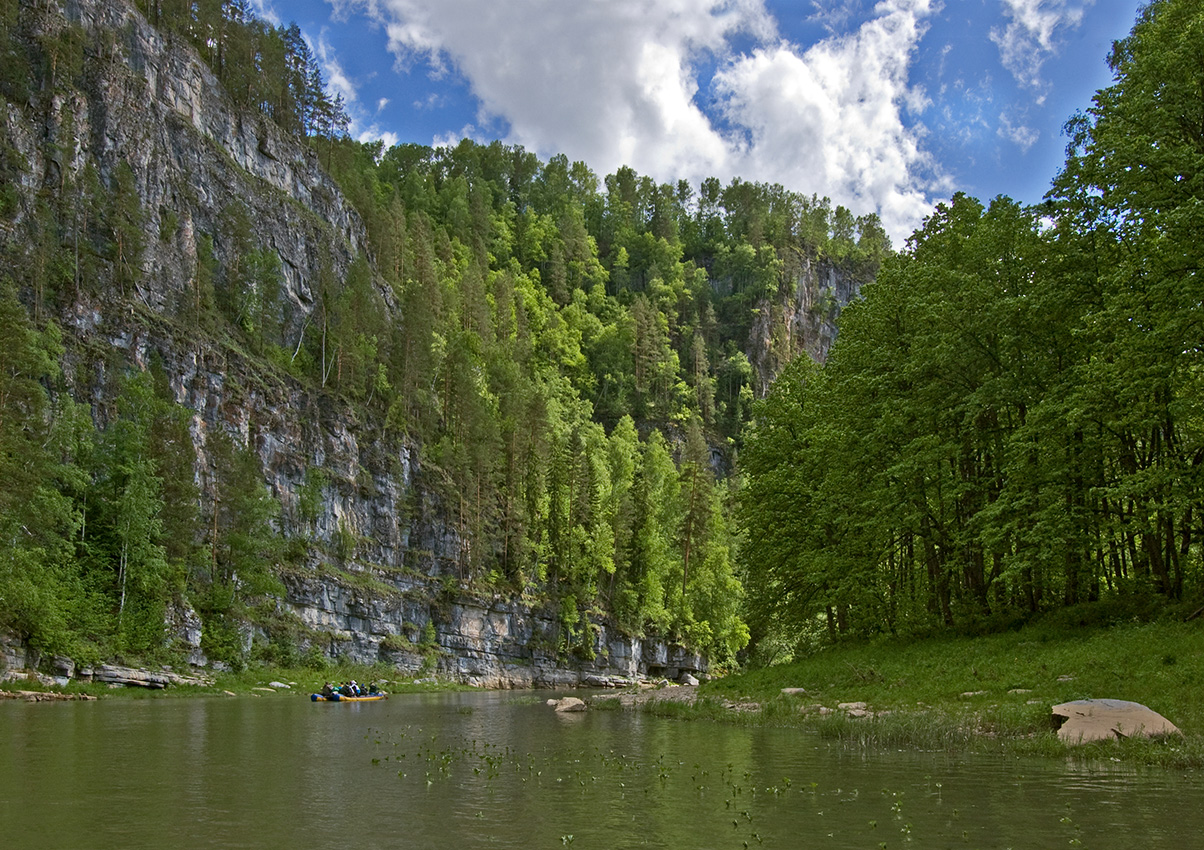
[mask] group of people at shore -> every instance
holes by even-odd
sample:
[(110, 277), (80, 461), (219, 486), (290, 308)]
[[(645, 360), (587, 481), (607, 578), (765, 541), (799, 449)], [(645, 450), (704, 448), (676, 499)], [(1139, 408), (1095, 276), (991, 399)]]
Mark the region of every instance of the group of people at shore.
[(362, 685), (353, 680), (342, 682), (336, 685), (326, 681), (319, 693), (324, 697), (330, 698), (335, 695), (350, 697), (362, 697), (381, 693), (375, 684)]

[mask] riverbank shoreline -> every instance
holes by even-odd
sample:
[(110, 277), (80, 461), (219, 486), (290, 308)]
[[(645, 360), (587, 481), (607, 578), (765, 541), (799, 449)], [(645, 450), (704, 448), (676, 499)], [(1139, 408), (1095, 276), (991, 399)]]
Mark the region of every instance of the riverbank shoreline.
[[(638, 710), (677, 719), (788, 726), (848, 745), (987, 752), (1157, 765), (1179, 769), (1204, 770), (1204, 702), (1198, 699), (1198, 686), (1204, 682), (1204, 624), (1197, 621), (1126, 624), (1106, 628), (1034, 629), (968, 638), (944, 636), (903, 641), (882, 640), (829, 646), (788, 663), (734, 674), (696, 686), (644, 684), (589, 693), (592, 710)], [(203, 671), (207, 684), (179, 684), (156, 690), (94, 682), (12, 683), (0, 684), (9, 690), (124, 699), (206, 696), (268, 698), (310, 694), (327, 681), (376, 682), (391, 694), (478, 689), (429, 676), (408, 678), (384, 666), (340, 665), (323, 669), (255, 667), (237, 671)], [(1182, 738), (1111, 740), (1072, 747), (1057, 739), (1051, 706), (1073, 700), (1105, 698), (1136, 701), (1162, 714), (1182, 730)]]
[[(853, 746), (1001, 753), (1161, 766), (1189, 770), (1204, 769), (1204, 702), (1198, 698), (1204, 680), (1204, 623), (1196, 622), (1124, 623), (1107, 628), (1033, 627), (994, 635), (869, 641), (832, 645), (787, 663), (720, 678), (694, 689), (676, 688), (612, 697), (613, 705), (601, 705), (607, 696), (595, 698), (598, 707), (645, 711), (662, 716), (733, 723), (787, 726)], [(1166, 717), (1182, 731), (1182, 736), (1122, 739), (1069, 746), (1057, 737), (1051, 707), (1080, 699), (1116, 699), (1142, 703)]]
[(207, 697), (251, 697), (309, 695), (320, 690), (324, 682), (339, 683), (354, 680), (365, 684), (374, 683), (392, 693), (413, 693), (480, 689), (430, 676), (414, 678), (401, 676), (388, 668), (347, 665), (319, 673), (306, 669), (256, 667), (237, 672), (201, 670), (182, 676), (169, 669), (147, 667), (121, 668), (137, 675), (126, 676), (124, 681), (55, 677), (29, 670), (6, 671), (0, 678), (0, 699), (25, 699), (29, 701), (50, 701), (56, 699), (165, 699)]

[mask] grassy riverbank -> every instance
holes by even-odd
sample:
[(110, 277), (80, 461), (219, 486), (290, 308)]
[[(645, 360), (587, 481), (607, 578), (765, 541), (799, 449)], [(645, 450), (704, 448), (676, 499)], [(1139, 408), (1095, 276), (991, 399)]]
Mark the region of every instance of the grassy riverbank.
[[(1126, 625), (1103, 629), (1031, 627), (1021, 631), (970, 638), (942, 637), (903, 642), (885, 641), (833, 646), (794, 662), (735, 675), (703, 685), (697, 705), (661, 704), (651, 710), (682, 716), (709, 716), (748, 722), (795, 725), (854, 744), (948, 749), (991, 750), (1083, 758), (1100, 758), (1187, 768), (1204, 768), (1204, 621)], [(1137, 701), (1164, 715), (1184, 732), (1184, 737), (1160, 741), (1136, 740), (1068, 747), (1057, 739), (1050, 720), (1051, 705), (1083, 698), (1110, 698)], [(836, 707), (843, 703), (865, 703), (870, 716), (854, 717)], [(784, 696), (782, 688), (802, 688), (805, 692)], [(746, 710), (732, 710), (732, 702)]]

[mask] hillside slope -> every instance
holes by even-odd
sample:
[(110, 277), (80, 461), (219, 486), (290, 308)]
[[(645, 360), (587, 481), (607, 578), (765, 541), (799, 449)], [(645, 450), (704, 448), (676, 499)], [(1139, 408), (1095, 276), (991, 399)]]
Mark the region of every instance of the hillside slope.
[[(843, 260), (833, 247), (776, 251), (763, 236), (690, 241), (681, 201), (670, 227), (621, 203), (644, 204), (661, 190), (644, 179), (628, 192), (620, 173), (606, 187), (528, 199), (514, 175), (529, 165), (546, 195), (559, 166), (501, 146), (391, 151), (283, 130), (266, 112), (243, 107), (228, 95), (229, 66), (215, 74), (178, 29), (154, 27), (122, 0), (11, 3), (6, 10), (0, 247), (24, 315), (9, 310), (13, 329), (55, 363), (26, 369), (11, 351), (10, 377), (35, 379), (47, 401), (14, 409), (4, 423), (21, 422), (48, 474), (29, 480), (27, 506), (48, 498), (62, 514), (47, 545), (12, 535), (0, 622), (43, 651), (232, 663), (336, 657), (431, 670), (479, 683), (531, 685), (701, 669), (743, 642), (725, 480), (751, 400), (798, 351), (822, 357), (835, 332), (834, 317), (876, 268), (872, 253)], [(256, 21), (235, 21), (269, 43), (284, 36)], [(489, 180), (487, 159), (506, 159), (501, 178)], [(23, 527), (16, 501), (4, 521)]]

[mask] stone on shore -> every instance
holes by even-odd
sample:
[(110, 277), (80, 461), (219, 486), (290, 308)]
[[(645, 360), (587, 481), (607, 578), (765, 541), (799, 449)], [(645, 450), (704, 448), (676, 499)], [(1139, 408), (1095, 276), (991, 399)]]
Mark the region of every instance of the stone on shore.
[(1139, 703), (1113, 699), (1083, 699), (1052, 706), (1051, 710), (1059, 738), (1069, 744), (1079, 744), (1097, 740), (1143, 736), (1148, 737), (1163, 735), (1182, 735), (1181, 731), (1172, 723), (1160, 714)]
[(54, 677), (42, 674), (32, 670), (19, 669), (17, 670), (7, 670), (0, 674), (0, 683), (13, 682), (32, 682), (40, 684), (46, 687), (54, 687), (57, 683)]
[(637, 680), (631, 677), (625, 676), (611, 676), (605, 675), (591, 674), (583, 677), (581, 684), (587, 687), (605, 689), (618, 689), (630, 687), (637, 684)]
[(92, 670), (79, 670), (79, 678), (114, 685), (136, 686), (154, 689), (161, 689), (174, 685), (212, 686), (212, 680), (199, 676), (184, 676), (167, 670), (157, 671), (103, 664)]
[(97, 698), (91, 695), (75, 693), (46, 692), (22, 690), (14, 691), (0, 691), (0, 699), (22, 699), (28, 702), (73, 701), (92, 701)]

